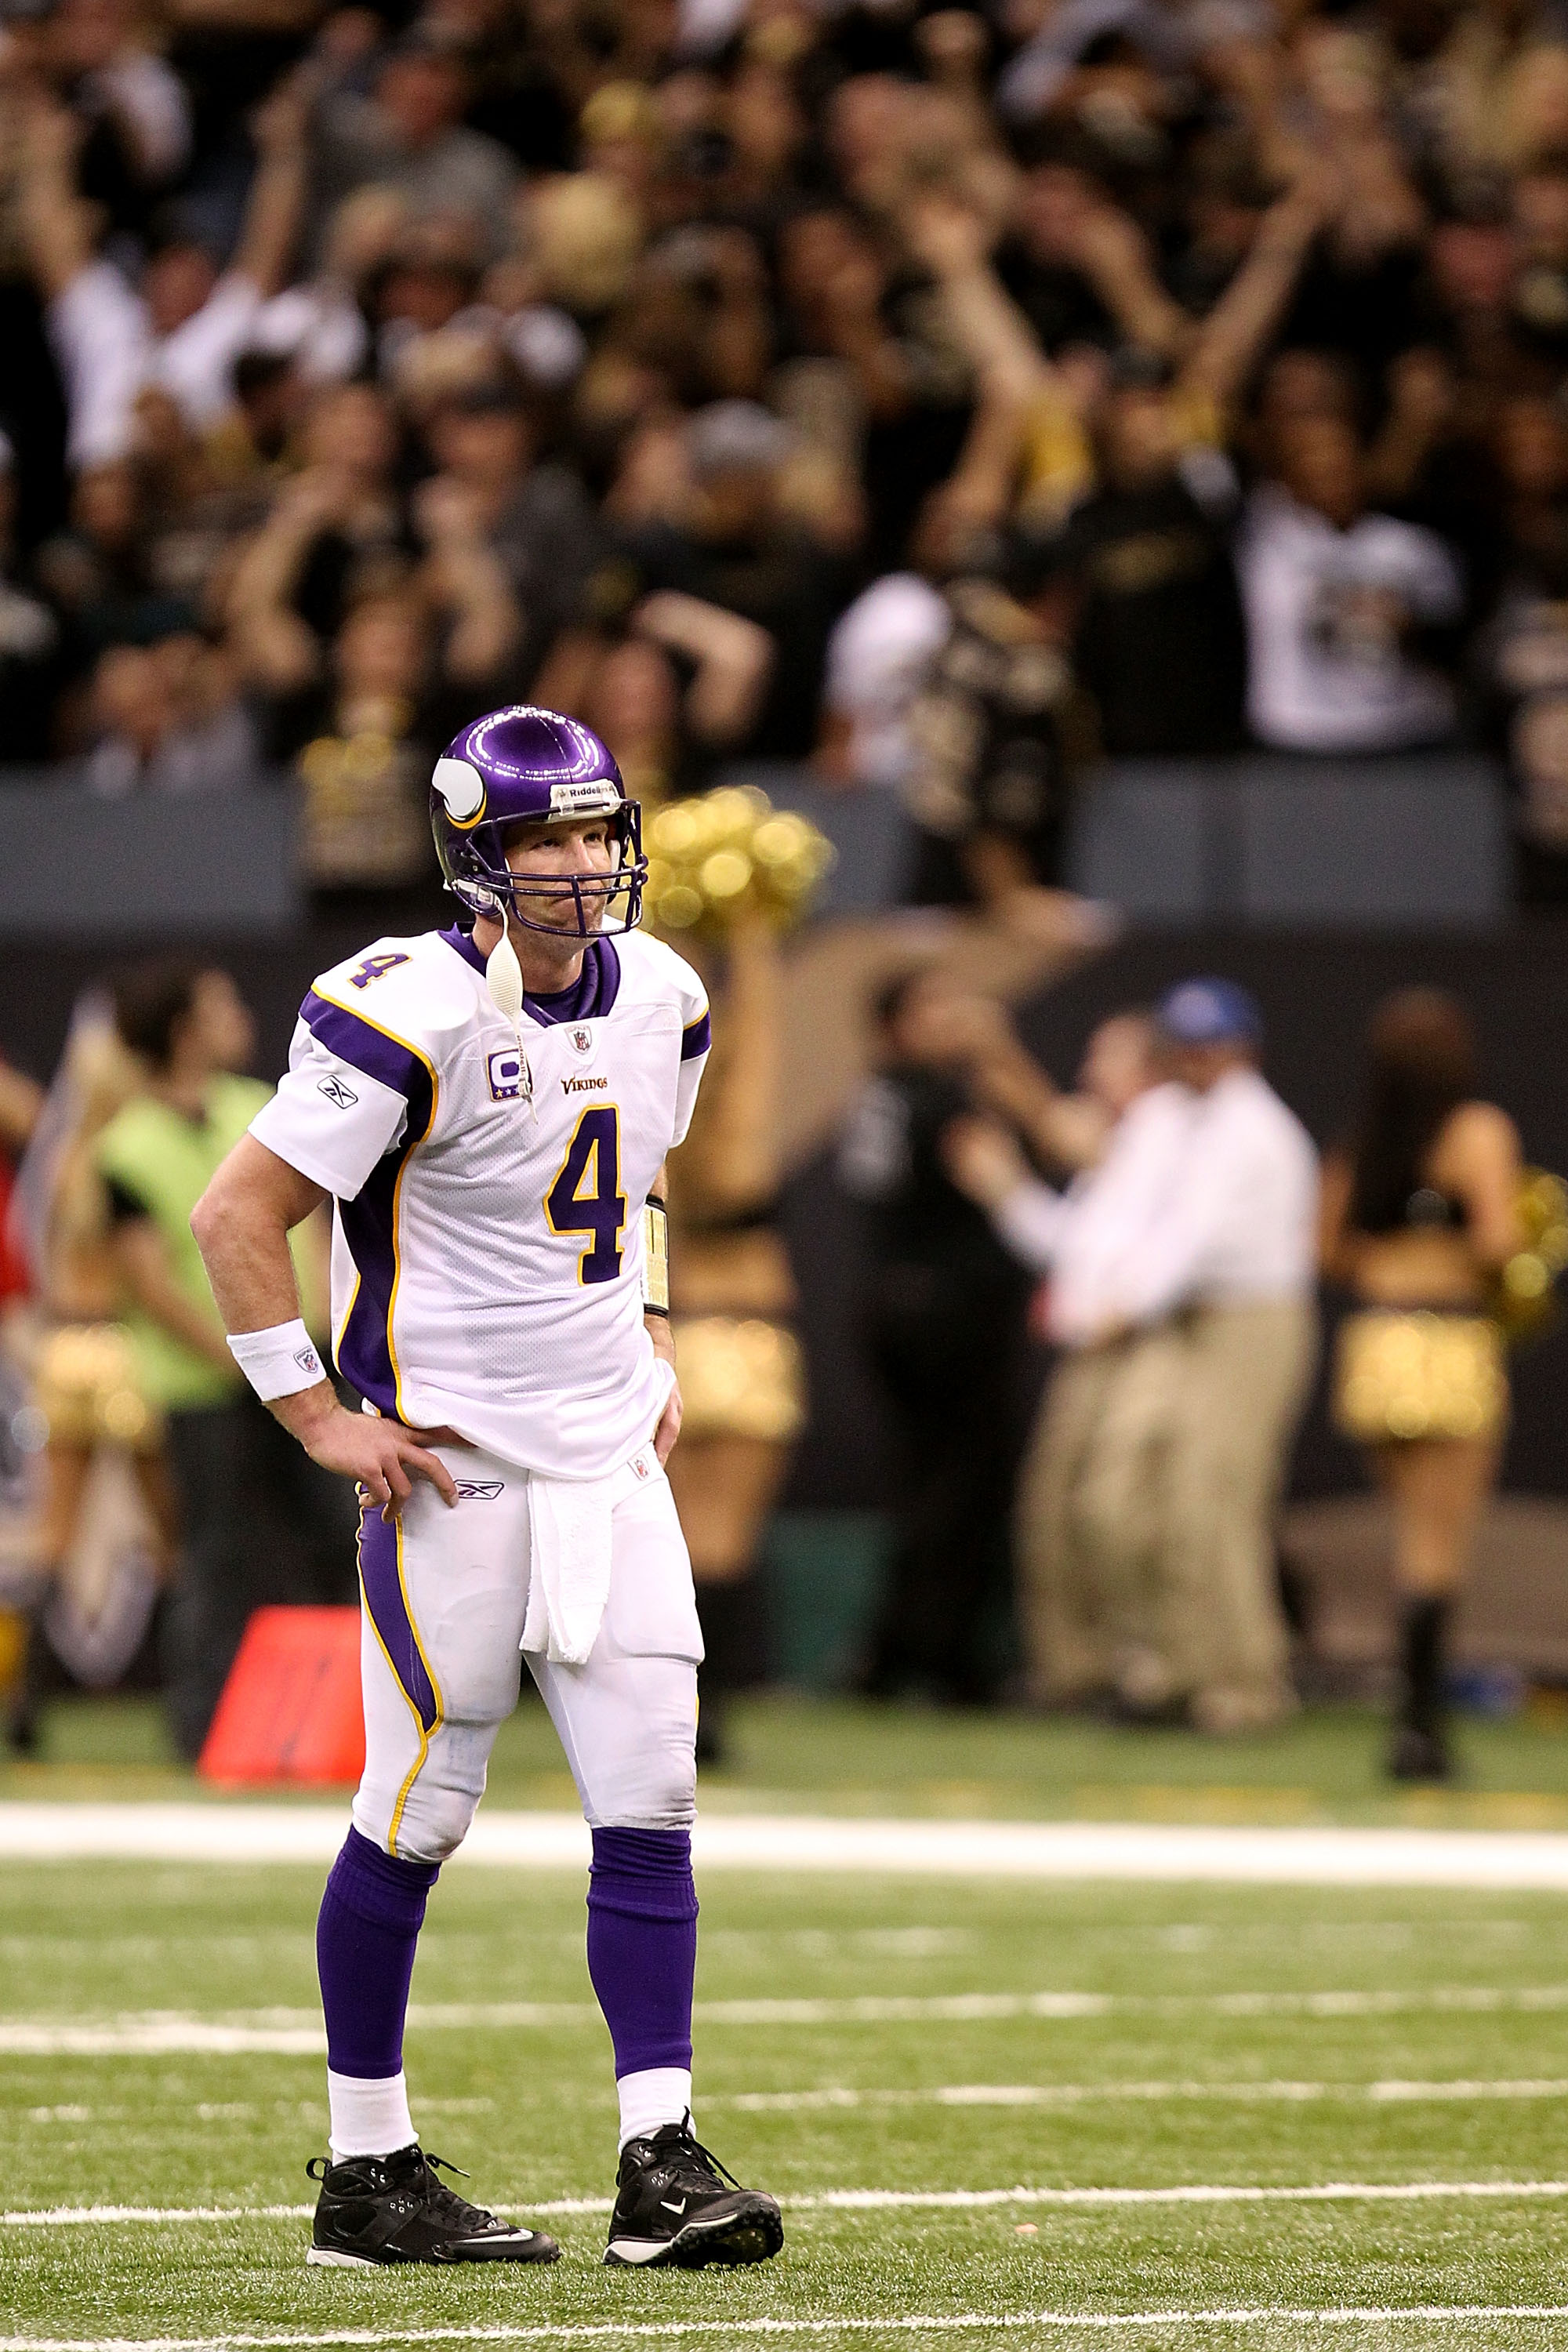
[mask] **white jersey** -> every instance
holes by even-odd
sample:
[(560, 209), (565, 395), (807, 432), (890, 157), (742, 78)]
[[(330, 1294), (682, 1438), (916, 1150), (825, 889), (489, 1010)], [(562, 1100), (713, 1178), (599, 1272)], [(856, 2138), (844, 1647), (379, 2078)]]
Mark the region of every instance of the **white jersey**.
[(667, 1152), (686, 1136), (710, 1037), (706, 993), (696, 972), (668, 948), (637, 932), (590, 942), (578, 984), (554, 996), (525, 998), (523, 1056), (514, 1029), (489, 997), (480, 952), (457, 929), (381, 942), (320, 977), (302, 1006), (286, 1076), (251, 1127), (260, 1143), (333, 1194), (332, 1314), (335, 1360), (344, 1378), (377, 1409), (419, 1428), (446, 1426), (503, 1460), (552, 1477), (598, 1478), (625, 1462), (651, 1434), (671, 1385), (644, 1327), (642, 1206)]

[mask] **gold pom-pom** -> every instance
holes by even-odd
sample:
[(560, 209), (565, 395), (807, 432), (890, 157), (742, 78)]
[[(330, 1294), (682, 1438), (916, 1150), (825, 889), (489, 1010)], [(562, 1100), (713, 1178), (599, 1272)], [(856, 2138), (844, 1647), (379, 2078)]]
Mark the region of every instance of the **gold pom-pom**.
[(792, 812), (775, 812), (765, 793), (750, 786), (723, 788), (661, 809), (647, 826), (648, 879), (645, 895), (649, 919), (666, 931), (702, 931), (720, 936), (743, 915), (759, 914), (777, 929), (784, 929), (802, 918), (836, 855), (826, 837), (806, 819)]
[(1568, 1182), (1548, 1171), (1528, 1167), (1522, 1174), (1517, 1202), (1518, 1219), (1524, 1244), (1503, 1266), (1496, 1288), (1494, 1309), (1510, 1343), (1534, 1337), (1550, 1325), (1555, 1315), (1554, 1284), (1568, 1265)]

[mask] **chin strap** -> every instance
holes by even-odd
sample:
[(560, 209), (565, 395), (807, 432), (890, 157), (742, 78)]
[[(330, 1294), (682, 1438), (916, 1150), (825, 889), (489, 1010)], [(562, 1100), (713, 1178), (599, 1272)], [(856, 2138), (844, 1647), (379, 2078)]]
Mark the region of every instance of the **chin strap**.
[(516, 1034), (520, 1061), (520, 1085), (521, 1094), (537, 1118), (531, 1074), (522, 1024), (524, 987), (521, 966), (502, 914), (501, 938), (486, 961), (486, 983), (489, 993), (500, 1012), (510, 1023)]

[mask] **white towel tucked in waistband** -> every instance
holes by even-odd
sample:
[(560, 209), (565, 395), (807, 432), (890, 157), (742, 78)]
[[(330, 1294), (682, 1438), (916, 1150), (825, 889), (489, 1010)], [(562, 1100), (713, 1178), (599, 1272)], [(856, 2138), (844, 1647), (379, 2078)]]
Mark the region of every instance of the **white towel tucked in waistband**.
[(595, 1641), (609, 1596), (612, 1556), (612, 1508), (617, 1475), (585, 1482), (551, 1479), (531, 1472), (528, 1482), (531, 1551), (530, 1590), (520, 1648), (526, 1653), (544, 1652), (552, 1664), (584, 1664)]

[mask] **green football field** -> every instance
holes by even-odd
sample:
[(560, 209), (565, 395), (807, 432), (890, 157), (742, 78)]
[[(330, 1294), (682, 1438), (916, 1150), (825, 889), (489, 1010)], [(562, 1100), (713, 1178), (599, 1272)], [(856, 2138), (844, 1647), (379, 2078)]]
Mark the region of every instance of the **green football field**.
[[(454, 1865), (434, 1896), (416, 1980), (407, 2066), (426, 2143), (470, 2170), (469, 2194), (548, 2222), (565, 2255), (550, 2272), (362, 2273), (306, 2269), (306, 2163), (325, 2136), (311, 1941), (319, 1868), (103, 1863), (6, 1864), (0, 1917), (0, 2096), (7, 2174), (0, 2236), (0, 2346), (584, 2344), (1056, 2347), (1568, 2347), (1568, 1897), (1477, 1891), (1045, 1884), (713, 1872), (704, 1886), (698, 2027), (698, 2126), (734, 2170), (784, 2200), (786, 2252), (763, 2271), (731, 2275), (608, 2273), (600, 2264), (615, 2153), (608, 2043), (585, 1980), (580, 1876)], [(884, 1733), (963, 1787), (943, 1741), (965, 1741), (979, 1795), (1028, 1761), (1025, 1732), (905, 1720)], [(796, 1771), (830, 1752), (869, 1772), (881, 1749), (854, 1717), (795, 1714)], [(1158, 1751), (1111, 1744), (1074, 1768), (1165, 1794), (1143, 1810), (1180, 1811)], [(7, 1776), (3, 1794), (37, 1796), (96, 1769), (89, 1717), (55, 1739), (58, 1764)], [(1221, 1784), (1242, 1807), (1244, 1759), (1194, 1748), (1190, 1811), (1203, 1818)], [(1358, 1772), (1374, 1802), (1375, 1726), (1329, 1727), (1350, 1811)], [(751, 1750), (786, 1776), (784, 1708), (749, 1717)], [(1516, 1745), (1493, 1755), (1517, 1799), (1529, 1749)], [(532, 1750), (512, 1749), (508, 1801), (523, 1801)], [(714, 1801), (744, 1805), (749, 1784), (735, 1777)], [(1300, 1780), (1310, 1744), (1282, 1751)]]
[[(599, 2268), (604, 2217), (571, 2209), (555, 2218), (566, 2258), (552, 2273), (374, 2276), (304, 2268), (304, 2217), (259, 2211), (304, 2200), (303, 2162), (323, 2130), (318, 2060), (255, 2042), (310, 2034), (312, 1872), (110, 1866), (18, 1871), (9, 1884), (4, 1948), (7, 2019), (30, 2021), (36, 2052), (5, 2056), (5, 2125), (13, 2208), (239, 2208), (234, 2218), (7, 2226), (1, 2292), (14, 2331), (68, 2343), (116, 2337), (401, 2344), (471, 2329), (546, 2330), (542, 2341), (597, 2341), (617, 2323), (678, 2342), (677, 2322), (743, 2344), (746, 2319), (911, 2322), (968, 2320), (975, 2341), (1019, 2344), (1098, 2341), (1044, 2315), (1568, 2305), (1564, 2205), (1554, 2198), (1474, 2193), (1492, 2182), (1549, 2183), (1568, 2178), (1568, 2111), (1563, 2105), (1563, 1906), (1539, 1898), (977, 1886), (719, 1878), (707, 1893), (700, 1995), (700, 2124), (737, 2170), (784, 2195), (790, 2233), (783, 2260), (748, 2276), (628, 2276)], [(605, 2035), (586, 1999), (578, 1887), (561, 1877), (454, 1870), (438, 1896), (420, 1962), (409, 2069), (428, 2143), (472, 2168), (478, 2193), (524, 2211), (605, 2197), (614, 2133)], [(1545, 2345), (1568, 2340), (1565, 2319), (1311, 2320), (1297, 2315), (1238, 2323), (1149, 2319), (1146, 2343)], [(1363, 2193), (1064, 2204), (1006, 2195), (1023, 2189), (1299, 2190), (1339, 2182)], [(49, 2050), (48, 2021), (109, 2026), (92, 2057)], [(828, 2326), (808, 2341), (905, 2344), (921, 2329)], [(1447, 2181), (1467, 2196), (1378, 2200), (1370, 2189)], [(178, 2048), (216, 2021), (233, 2027), (233, 2052)], [(176, 2044), (159, 2053), (114, 2051), (140, 2035)]]

